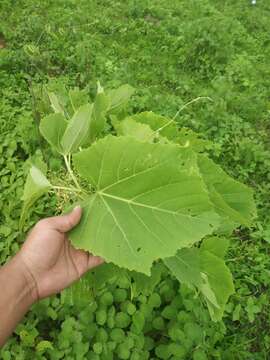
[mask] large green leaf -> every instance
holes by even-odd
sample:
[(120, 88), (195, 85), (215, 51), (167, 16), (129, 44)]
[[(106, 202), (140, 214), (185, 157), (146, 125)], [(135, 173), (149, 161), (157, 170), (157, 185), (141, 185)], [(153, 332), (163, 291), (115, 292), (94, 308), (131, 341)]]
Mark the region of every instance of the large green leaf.
[[(165, 259), (164, 262), (180, 282), (191, 286), (195, 286), (203, 295), (206, 301), (212, 319), (216, 321), (221, 319), (224, 311), (224, 309), (229, 297), (234, 291), (232, 276), (229, 269), (222, 258), (209, 251), (205, 250), (209, 244), (208, 244), (199, 249), (197, 248), (180, 249), (175, 256)], [(217, 238), (217, 244), (214, 251), (221, 254), (224, 249), (224, 241)]]
[(32, 166), (27, 177), (22, 198), (24, 202), (20, 220), (20, 230), (22, 227), (28, 214), (28, 211), (35, 201), (48, 191), (51, 187), (50, 183), (41, 171), (36, 167)]
[(217, 211), (226, 221), (230, 220), (236, 223), (250, 226), (254, 217), (256, 216), (256, 208), (253, 197), (253, 191), (245, 185), (240, 183), (229, 176), (215, 163), (204, 155), (199, 155), (198, 160), (198, 164), (204, 180), (208, 188), (211, 201), (212, 201)]
[(61, 141), (61, 145), (64, 150), (64, 154), (72, 153), (78, 150), (79, 147), (84, 143), (87, 138), (90, 125), (93, 108), (93, 104), (87, 104), (82, 106), (75, 112), (73, 116), (69, 122)]
[(93, 145), (88, 149), (74, 155), (74, 165), (78, 173), (92, 184), (96, 191), (82, 204), (84, 211), (81, 222), (70, 234), (71, 240), (76, 247), (88, 250), (120, 266), (133, 270), (149, 274), (153, 260), (174, 255), (177, 249), (188, 246), (198, 241), (207, 234), (212, 233), (219, 223), (219, 218), (213, 210), (206, 190), (197, 168), (195, 154), (188, 149), (173, 145), (142, 143), (130, 137), (118, 137), (108, 136)]
[(61, 144), (61, 140), (63, 136), (67, 126), (67, 122), (64, 117), (63, 114), (59, 113), (54, 113), (42, 118), (39, 127), (39, 129), (42, 135), (53, 148), (57, 151), (62, 154), (64, 153), (64, 150)]

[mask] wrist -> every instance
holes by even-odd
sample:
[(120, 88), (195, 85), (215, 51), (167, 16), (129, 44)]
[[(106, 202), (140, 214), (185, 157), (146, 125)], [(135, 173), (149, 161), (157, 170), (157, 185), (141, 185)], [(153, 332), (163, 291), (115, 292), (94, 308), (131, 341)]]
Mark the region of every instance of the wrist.
[(39, 300), (38, 292), (38, 289), (37, 284), (33, 275), (31, 271), (26, 264), (23, 259), (20, 253), (19, 251), (19, 253), (15, 255), (13, 259), (9, 262), (12, 267), (14, 272), (16, 272), (20, 278), (22, 284), (23, 290), (22, 296), (25, 302), (26, 301), (30, 306)]

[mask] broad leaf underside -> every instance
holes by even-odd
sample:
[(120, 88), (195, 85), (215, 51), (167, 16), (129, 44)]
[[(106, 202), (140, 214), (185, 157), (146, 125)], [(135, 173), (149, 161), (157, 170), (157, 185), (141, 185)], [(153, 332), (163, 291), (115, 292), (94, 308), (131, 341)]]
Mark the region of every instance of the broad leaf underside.
[(156, 259), (174, 255), (177, 249), (191, 245), (210, 233), (217, 227), (219, 220), (208, 198), (208, 194), (199, 174), (196, 164), (196, 156), (191, 150), (174, 145), (167, 145), (142, 143), (128, 137), (117, 137), (108, 136), (94, 145), (74, 156), (74, 164), (79, 174), (93, 185), (97, 191), (82, 204), (84, 210), (83, 217), (79, 225), (70, 234), (71, 240), (76, 247), (88, 250), (120, 266), (149, 274), (152, 263)]

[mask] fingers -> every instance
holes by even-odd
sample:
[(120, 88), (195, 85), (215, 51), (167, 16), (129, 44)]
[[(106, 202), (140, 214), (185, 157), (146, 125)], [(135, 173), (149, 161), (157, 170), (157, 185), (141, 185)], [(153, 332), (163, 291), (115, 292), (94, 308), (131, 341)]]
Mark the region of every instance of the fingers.
[(80, 277), (89, 270), (97, 266), (102, 264), (104, 261), (103, 259), (97, 256), (94, 256), (90, 253), (81, 249), (75, 249), (71, 244), (70, 247), (70, 254), (72, 261), (76, 268), (79, 277)]
[(104, 261), (101, 257), (90, 255), (92, 254), (89, 254), (88, 263), (88, 270), (89, 270), (104, 263)]
[(80, 206), (76, 206), (70, 213), (64, 215), (58, 216), (53, 217), (46, 219), (50, 224), (52, 227), (61, 232), (67, 232), (77, 225), (80, 221), (82, 213), (82, 209)]

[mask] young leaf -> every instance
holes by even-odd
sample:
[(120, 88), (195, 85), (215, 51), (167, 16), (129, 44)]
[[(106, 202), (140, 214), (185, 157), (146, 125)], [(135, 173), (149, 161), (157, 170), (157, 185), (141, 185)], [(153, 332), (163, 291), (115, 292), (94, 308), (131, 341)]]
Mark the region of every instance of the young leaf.
[(105, 128), (106, 120), (106, 116), (105, 118), (106, 113), (109, 109), (110, 105), (110, 100), (108, 96), (107, 96), (103, 93), (98, 93), (95, 99), (95, 101), (93, 105), (93, 109), (87, 136), (85, 142), (82, 144), (85, 146), (89, 145), (97, 139)]
[(135, 90), (133, 87), (127, 84), (125, 84), (116, 89), (108, 91), (107, 93), (110, 99), (110, 110), (114, 110), (126, 104), (130, 98), (133, 94)]
[(28, 211), (35, 201), (48, 191), (51, 187), (50, 183), (41, 171), (36, 167), (32, 166), (29, 173), (25, 184), (24, 191), (22, 198), (24, 202), (20, 220), (20, 228), (21, 230), (28, 214)]
[(229, 176), (215, 163), (204, 155), (198, 155), (198, 164), (204, 180), (209, 192), (210, 198), (216, 209), (217, 213), (221, 216), (239, 224), (250, 226), (254, 217), (256, 216), (256, 208), (253, 197), (253, 191), (245, 185), (240, 183)]
[(78, 150), (78, 149), (84, 142), (88, 135), (92, 113), (93, 108), (93, 104), (87, 104), (82, 106), (75, 112), (73, 116), (69, 122), (61, 141), (61, 145), (63, 149), (65, 154), (72, 153)]
[(225, 264), (224, 260), (205, 250), (193, 248), (179, 250), (175, 256), (165, 259), (164, 262), (180, 282), (188, 285), (197, 287), (198, 289), (204, 296), (212, 319), (215, 321), (221, 320), (224, 310), (224, 309), (229, 297), (234, 291), (232, 276), (229, 269)]
[(96, 193), (90, 196), (82, 205), (84, 210), (81, 222), (69, 235), (75, 247), (90, 251), (120, 266), (133, 270), (149, 274), (152, 262), (156, 259), (173, 255), (177, 249), (188, 246), (198, 241), (207, 234), (212, 233), (219, 223), (219, 218), (213, 210), (203, 183), (197, 170), (195, 154), (188, 149), (173, 145), (142, 143), (130, 137), (118, 137), (108, 136), (93, 145), (88, 149), (74, 155), (74, 165), (79, 174), (96, 188)]
[(67, 122), (64, 117), (63, 114), (59, 113), (54, 113), (56, 114), (51, 114), (41, 119), (40, 126), (39, 124), (39, 129), (42, 135), (53, 148), (61, 154), (63, 154), (64, 150), (61, 144), (61, 140), (65, 131), (67, 126)]

